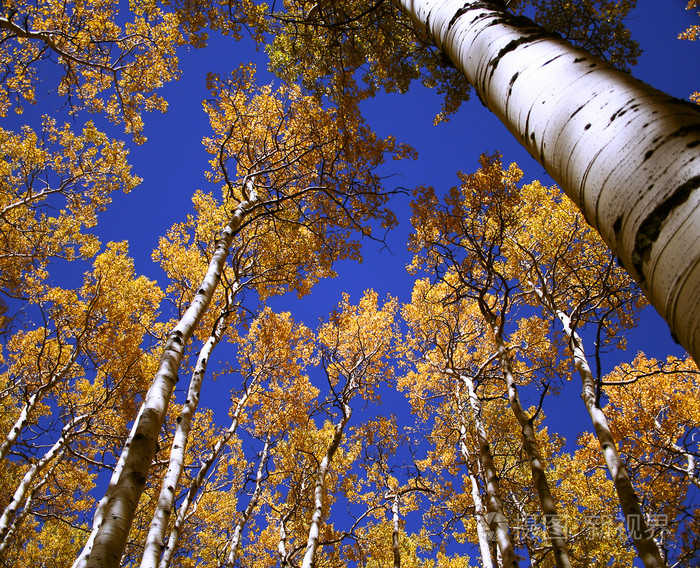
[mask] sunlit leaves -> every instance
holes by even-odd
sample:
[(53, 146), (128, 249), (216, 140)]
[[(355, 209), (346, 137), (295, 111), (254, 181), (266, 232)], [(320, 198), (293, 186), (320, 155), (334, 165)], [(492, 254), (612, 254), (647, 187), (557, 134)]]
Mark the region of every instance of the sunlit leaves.
[(97, 223), (97, 214), (105, 209), (111, 201), (111, 193), (118, 190), (128, 192), (141, 181), (132, 174), (126, 159), (127, 153), (122, 143), (111, 140), (88, 122), (81, 133), (75, 133), (68, 124), (60, 126), (51, 118), (46, 117), (40, 135), (26, 126), (18, 133), (0, 129), (0, 234), (3, 250), (0, 260), (3, 293), (31, 295), (30, 289), (44, 278), (47, 264), (51, 258), (73, 259), (94, 256), (99, 246), (97, 238), (89, 232)]

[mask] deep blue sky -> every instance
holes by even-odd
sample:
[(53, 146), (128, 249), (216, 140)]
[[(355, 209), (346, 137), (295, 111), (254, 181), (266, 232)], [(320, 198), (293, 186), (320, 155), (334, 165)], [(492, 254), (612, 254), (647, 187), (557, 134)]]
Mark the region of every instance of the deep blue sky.
[[(131, 159), (135, 172), (145, 180), (131, 195), (116, 195), (112, 206), (103, 214), (97, 231), (104, 242), (128, 239), (137, 270), (166, 285), (165, 278), (150, 258), (159, 238), (173, 223), (182, 221), (191, 210), (190, 197), (196, 189), (209, 190), (203, 176), (208, 158), (200, 142), (208, 133), (208, 123), (200, 102), (207, 97), (205, 78), (208, 70), (225, 74), (247, 61), (258, 61), (260, 83), (274, 79), (264, 72), (265, 56), (255, 52), (251, 42), (218, 38), (205, 50), (193, 50), (181, 56), (182, 80), (166, 86), (162, 92), (171, 107), (166, 115), (156, 114), (145, 116), (148, 143), (131, 149)], [(387, 184), (412, 188), (425, 183), (444, 191), (457, 184), (456, 171), (473, 172), (481, 152), (501, 151), (505, 163), (516, 161), (525, 173), (525, 181), (536, 179), (550, 183), (543, 170), (476, 98), (465, 105), (448, 123), (433, 127), (433, 118), (440, 109), (441, 96), (417, 85), (407, 95), (382, 95), (362, 105), (368, 121), (381, 136), (394, 135), (398, 141), (409, 143), (419, 151), (419, 159), (414, 163), (389, 161), (382, 172), (389, 177)], [(291, 310), (296, 318), (313, 327), (337, 305), (343, 291), (350, 292), (355, 302), (366, 289), (373, 288), (382, 296), (390, 293), (403, 302), (409, 301), (413, 279), (404, 271), (410, 257), (405, 247), (410, 228), (409, 197), (395, 200), (394, 209), (401, 224), (387, 237), (388, 251), (373, 242), (367, 243), (363, 264), (345, 262), (338, 265), (338, 278), (321, 282), (308, 297), (298, 301), (292, 294), (270, 302), (276, 310)], [(644, 52), (632, 74), (681, 99), (700, 88), (700, 44), (676, 40), (678, 33), (698, 20), (697, 13), (684, 11), (686, 0), (640, 0), (629, 24)], [(607, 361), (606, 373), (619, 360), (632, 360), (638, 349), (644, 349), (649, 356), (664, 357), (669, 353), (679, 355), (683, 352), (670, 338), (666, 324), (650, 308), (643, 314), (640, 327), (630, 335), (628, 350)], [(577, 433), (588, 428), (588, 419), (578, 396), (577, 382), (572, 380), (570, 392), (559, 401), (547, 400), (544, 410), (554, 428), (573, 441)], [(57, 106), (54, 100), (40, 103), (37, 113), (50, 112)], [(205, 406), (215, 392), (215, 385), (206, 384), (202, 401)], [(11, 118), (4, 122), (14, 128), (19, 120)], [(229, 393), (215, 396), (227, 403)], [(30, 111), (21, 120), (38, 114)], [(406, 404), (397, 411), (407, 414)], [(178, 388), (186, 388), (184, 379)], [(81, 281), (76, 273), (74, 283)]]
[[(258, 83), (275, 80), (265, 72), (265, 54), (255, 52), (252, 42), (215, 38), (207, 50), (193, 50), (181, 57), (182, 77), (180, 81), (166, 86), (162, 91), (170, 106), (167, 115), (146, 115), (147, 144), (132, 149), (131, 158), (135, 170), (145, 181), (129, 196), (116, 196), (114, 203), (102, 217), (99, 233), (105, 241), (129, 239), (137, 270), (165, 283), (164, 278), (149, 257), (160, 235), (191, 211), (190, 197), (197, 188), (210, 190), (203, 178), (207, 157), (201, 144), (202, 137), (208, 134), (208, 124), (200, 103), (206, 97), (205, 78), (208, 70), (224, 74), (247, 61), (258, 62)], [(501, 151), (505, 163), (516, 161), (525, 173), (525, 180), (539, 179), (545, 183), (551, 183), (544, 171), (514, 139), (498, 120), (475, 99), (464, 105), (448, 123), (433, 126), (433, 118), (440, 108), (441, 97), (417, 84), (408, 94), (383, 95), (364, 103), (363, 110), (369, 122), (381, 136), (394, 135), (398, 141), (411, 144), (420, 152), (417, 162), (388, 162), (383, 171), (388, 177), (387, 186), (415, 187), (424, 183), (444, 192), (457, 183), (456, 171), (474, 172), (480, 152)], [(337, 304), (343, 291), (350, 292), (355, 302), (366, 288), (374, 288), (381, 296), (391, 293), (404, 302), (409, 301), (412, 281), (404, 269), (410, 258), (405, 246), (410, 229), (409, 197), (395, 199), (394, 206), (400, 225), (388, 237), (389, 250), (383, 250), (375, 243), (367, 242), (363, 264), (344, 262), (338, 265), (338, 278), (319, 283), (311, 294), (302, 300), (290, 295), (271, 301), (275, 309), (292, 311), (295, 317), (313, 328)], [(699, 61), (700, 43), (683, 42), (676, 39), (678, 33), (698, 20), (696, 12), (685, 12), (685, 0), (668, 0), (661, 6), (655, 0), (639, 0), (639, 4), (629, 23), (644, 52), (632, 74), (681, 99), (700, 87)], [(683, 352), (671, 339), (666, 325), (652, 309), (646, 309), (640, 327), (630, 336), (628, 350), (609, 359), (604, 373), (620, 360), (631, 360), (640, 348), (650, 356), (665, 357), (669, 352), (679, 355)], [(570, 441), (589, 423), (573, 382), (573, 389), (565, 399), (546, 403), (545, 412)]]

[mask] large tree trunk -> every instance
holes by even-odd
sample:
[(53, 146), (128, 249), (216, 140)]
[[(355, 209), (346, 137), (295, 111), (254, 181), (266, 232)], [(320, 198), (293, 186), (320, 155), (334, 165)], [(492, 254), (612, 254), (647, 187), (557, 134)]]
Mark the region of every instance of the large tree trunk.
[[(168, 468), (162, 482), (160, 491), (144, 548), (140, 568), (154, 568), (158, 566), (165, 542), (165, 535), (172, 511), (174, 506), (181, 475), (184, 469), (185, 459), (192, 422), (198, 407), (202, 384), (211, 355), (221, 339), (226, 328), (230, 308), (226, 305), (217, 320), (212, 332), (199, 353), (195, 367), (190, 380), (187, 397), (179, 413), (170, 453)], [(229, 294), (229, 304), (239, 287), (239, 283), (235, 282)]]
[(700, 211), (700, 109), (654, 89), (523, 19), (500, 12), (497, 2), (454, 0), (394, 0), (459, 68), (485, 104), (545, 168), (598, 231), (667, 322), (674, 336), (700, 362)]

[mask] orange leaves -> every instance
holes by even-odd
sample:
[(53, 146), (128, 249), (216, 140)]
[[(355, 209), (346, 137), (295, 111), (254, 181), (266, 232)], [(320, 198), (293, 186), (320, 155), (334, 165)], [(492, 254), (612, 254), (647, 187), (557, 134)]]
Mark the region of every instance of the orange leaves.
[(395, 351), (395, 342), (398, 331), (395, 326), (394, 320), (398, 305), (396, 299), (389, 298), (384, 305), (380, 308), (377, 294), (370, 289), (363, 296), (357, 306), (350, 306), (348, 294), (344, 295), (343, 300), (328, 322), (321, 327), (318, 333), (318, 338), (327, 373), (332, 386), (342, 391), (341, 399), (346, 401), (356, 393), (368, 400), (374, 399), (379, 384), (392, 380), (394, 371), (390, 361)]
[(34, 103), (37, 63), (42, 60), (55, 58), (63, 71), (58, 87), (58, 93), (71, 99), (74, 112), (83, 108), (91, 112), (103, 113), (114, 122), (122, 123), (138, 143), (143, 141), (142, 111), (165, 110), (167, 103), (154, 91), (178, 76), (176, 49), (183, 41), (176, 17), (153, 3), (132, 3), (130, 17), (122, 26), (117, 24), (118, 3), (111, 0), (90, 0), (73, 4), (58, 0), (38, 4), (19, 0), (13, 3), (6, 16), (0, 17), (0, 59), (9, 71), (0, 84), (0, 115), (4, 115), (13, 107), (19, 113), (22, 109), (22, 99)]
[(139, 178), (133, 176), (126, 160), (127, 154), (123, 144), (109, 139), (88, 122), (81, 133), (74, 133), (68, 125), (59, 128), (53, 119), (45, 118), (41, 136), (25, 126), (19, 134), (0, 129), (0, 170), (3, 174), (0, 183), (0, 225), (2, 229), (4, 254), (0, 258), (0, 267), (3, 273), (2, 288), (14, 294), (21, 288), (26, 295), (31, 295), (33, 286), (37, 285), (50, 258), (55, 257), (71, 259), (94, 256), (99, 246), (98, 239), (85, 231), (97, 223), (97, 215), (111, 202), (111, 193), (119, 188), (127, 192), (139, 183)]

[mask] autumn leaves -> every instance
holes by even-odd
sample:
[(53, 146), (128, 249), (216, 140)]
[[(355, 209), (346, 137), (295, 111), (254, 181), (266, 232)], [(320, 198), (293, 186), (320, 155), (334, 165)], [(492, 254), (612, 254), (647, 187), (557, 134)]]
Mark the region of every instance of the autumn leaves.
[[(521, 182), (518, 166), (504, 167), (498, 156), (482, 156), (479, 171), (459, 175), (460, 186), (446, 193), (423, 187), (414, 193), (411, 269), (417, 278), (407, 304), (368, 291), (359, 299), (346, 295), (315, 331), (265, 302), (288, 291), (304, 296), (323, 278), (332, 277), (337, 260), (360, 259), (360, 241), (396, 223), (378, 168), (386, 156), (411, 157), (412, 149), (375, 135), (359, 114), (358, 102), (381, 87), (402, 91), (417, 77), (446, 88), (446, 112), (452, 112), (467, 93), (456, 72), (441, 66), (426, 47), (424, 33), (409, 26), (391, 3), (318, 3), (311, 7), (291, 3), (270, 51), (275, 68), (288, 77), (305, 64), (303, 85), (257, 86), (252, 66), (209, 79), (210, 97), (203, 103), (212, 131), (203, 141), (210, 158), (207, 178), (217, 190), (192, 194), (192, 213), (169, 229), (152, 255), (165, 276), (163, 288), (136, 273), (125, 242), (101, 245), (92, 230), (114, 191), (133, 189), (139, 182), (127, 162), (126, 143), (113, 140), (87, 121), (78, 129), (47, 117), (40, 128), (0, 131), (0, 219), (4, 349), (0, 361), (0, 510), (0, 556), (7, 565), (118, 566), (378, 566), (515, 566), (523, 556), (542, 566), (625, 564), (633, 555), (623, 536), (603, 537), (590, 531), (590, 518), (614, 519), (620, 507), (631, 538), (647, 566), (686, 560), (697, 548), (697, 515), (688, 508), (689, 491), (698, 484), (695, 407), (698, 370), (688, 361), (653, 362), (642, 356), (606, 377), (589, 365), (586, 351), (621, 344), (643, 301), (597, 237), (555, 189)], [(114, 2), (16, 2), (0, 15), (0, 56), (6, 73), (0, 80), (0, 111), (7, 113), (34, 99), (40, 72), (57, 62), (58, 90), (75, 118), (88, 111), (123, 125), (136, 142), (143, 142), (142, 112), (166, 108), (156, 89), (178, 76), (176, 47), (202, 45), (211, 29), (237, 35), (245, 22), (265, 32), (264, 6), (210, 2), (134, 2), (121, 18)], [(575, 367), (597, 439), (586, 435), (575, 453), (562, 451), (564, 441), (546, 427), (545, 409)], [(57, 260), (83, 261), (79, 283), (58, 280)], [(372, 69), (365, 88), (356, 86), (353, 73), (327, 76), (348, 63)], [(405, 395), (412, 411), (398, 416), (380, 407), (381, 400), (403, 401)], [(226, 413), (199, 404), (203, 394), (215, 391)], [(349, 40), (316, 31), (349, 26)], [(546, 518), (542, 531), (520, 529), (531, 518)], [(630, 4), (624, 1), (608, 19), (617, 23)], [(593, 348), (583, 343), (591, 327), (597, 336)], [(663, 532), (644, 518), (664, 517)], [(315, 49), (295, 51), (305, 41)]]

